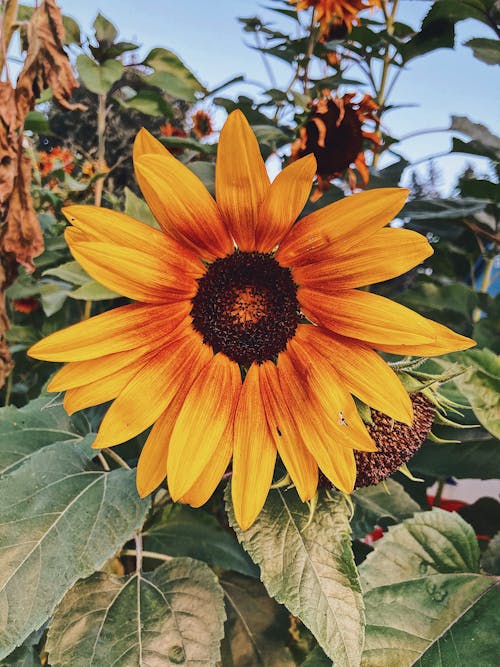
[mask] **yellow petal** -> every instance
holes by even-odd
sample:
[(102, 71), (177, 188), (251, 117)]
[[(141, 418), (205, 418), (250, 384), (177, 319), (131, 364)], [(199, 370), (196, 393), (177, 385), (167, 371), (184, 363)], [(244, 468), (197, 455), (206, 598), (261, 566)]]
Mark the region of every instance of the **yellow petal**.
[(124, 246), (134, 249), (138, 249), (142, 252), (150, 255), (153, 261), (159, 256), (169, 264), (178, 263), (191, 275), (201, 276), (203, 270), (200, 261), (196, 254), (189, 250), (173, 239), (162, 232), (117, 211), (100, 207), (77, 205), (73, 205), (62, 209), (62, 211), (69, 222), (77, 229), (86, 234), (88, 238), (83, 240), (96, 240), (115, 245)]
[(434, 340), (432, 343), (414, 344), (398, 344), (390, 342), (382, 343), (378, 343), (373, 346), (382, 351), (390, 353), (403, 355), (430, 356), (436, 356), (448, 353), (467, 349), (476, 345), (475, 341), (465, 336), (455, 333), (450, 329), (432, 320), (426, 319), (427, 325), (432, 329), (434, 336)]
[(172, 431), (190, 385), (184, 384), (154, 425), (143, 447), (138, 461), (136, 483), (140, 497), (145, 497), (155, 490), (167, 476), (167, 467), (168, 447)]
[(410, 309), (379, 295), (357, 290), (343, 290), (328, 295), (308, 288), (298, 288), (298, 297), (302, 311), (310, 320), (327, 328), (335, 333), (376, 344), (430, 343), (435, 341), (435, 333), (427, 320)]
[(274, 363), (269, 361), (259, 366), (260, 384), (269, 429), (279, 454), (293, 482), (302, 501), (310, 500), (316, 493), (318, 481), (318, 467), (316, 462), (305, 445), (285, 401), (279, 382), (277, 369)]
[(240, 110), (236, 110), (229, 115), (220, 134), (216, 166), (216, 199), (224, 221), (240, 250), (247, 251), (255, 250), (255, 230), (258, 223), (259, 210), (270, 188), (270, 182), (257, 140), (248, 122)]
[(289, 355), (285, 352), (279, 355), (278, 368), (280, 383), (285, 401), (292, 413), (297, 427), (307, 447), (317, 462), (320, 469), (331, 480), (343, 491), (350, 492), (354, 488), (355, 476), (349, 466), (344, 465), (346, 461), (351, 460), (345, 454), (353, 451), (344, 445), (349, 435), (340, 430), (340, 425), (334, 429), (333, 423), (318, 404), (306, 391), (304, 387), (304, 377), (297, 372), (292, 363)]
[(130, 350), (100, 357), (98, 360), (94, 359), (68, 363), (52, 377), (47, 387), (47, 391), (54, 392), (63, 391), (92, 383), (111, 375), (132, 363), (157, 346), (156, 343), (150, 345), (146, 345)]
[(412, 422), (413, 412), (411, 401), (407, 393), (397, 375), (377, 353), (367, 345), (355, 340), (341, 337), (311, 325), (299, 325), (296, 334), (297, 340), (306, 342), (317, 350), (335, 369), (347, 389), (366, 404), (388, 415), (395, 420), (409, 424)]
[[(64, 397), (64, 407), (66, 411), (70, 415), (77, 411), (93, 406), (99, 405), (112, 400), (116, 398), (142, 369), (146, 365), (150, 362), (154, 356), (150, 353), (141, 356), (124, 368), (118, 370), (100, 379), (90, 383), (67, 390)], [(94, 365), (100, 362), (93, 360)]]
[(171, 155), (166, 156), (146, 154), (137, 159), (135, 163), (136, 175), (144, 197), (163, 230), (204, 259), (210, 261), (218, 257), (222, 257), (232, 252), (234, 248), (232, 240), (221, 218), (215, 202), (199, 178), (184, 165)]
[(180, 499), (180, 501), (193, 507), (199, 507), (205, 504), (210, 498), (217, 487), (226, 471), (230, 461), (233, 449), (233, 424), (230, 423), (218, 443), (211, 458), (203, 470), (190, 489)]
[(261, 206), (255, 231), (255, 250), (266, 253), (272, 250), (281, 240), (292, 226), (304, 207), (311, 191), (312, 181), (316, 171), (316, 161), (313, 155), (309, 155), (285, 167), (283, 171), (279, 173), (273, 182)]
[(28, 351), (29, 356), (48, 361), (81, 361), (141, 347), (146, 342), (150, 343), (158, 340), (168, 341), (169, 336), (188, 315), (192, 306), (189, 301), (169, 304), (155, 305), (131, 304), (111, 310), (52, 334), (32, 346)]
[(293, 268), (293, 279), (297, 284), (329, 293), (337, 290), (364, 286), (391, 279), (408, 271), (419, 264), (433, 253), (432, 248), (425, 237), (411, 230), (386, 228), (378, 231), (358, 246), (349, 249), (343, 253), (339, 252), (333, 257), (336, 248), (332, 248), (332, 258)]
[(168, 263), (161, 255), (153, 256), (131, 248), (96, 241), (82, 242), (80, 233), (70, 228), (65, 231), (65, 237), (75, 259), (95, 280), (122, 295), (135, 300), (153, 303), (169, 302), (190, 299), (196, 294), (197, 288), (196, 277), (189, 273), (189, 265), (184, 265), (180, 257), (177, 262)]
[(141, 128), (135, 137), (133, 148), (133, 160), (134, 162), (143, 155), (148, 154), (156, 154), (166, 156), (171, 156), (171, 155), (167, 148), (147, 130), (145, 128)]
[(244, 380), (235, 415), (234, 426), (233, 476), (231, 485), (232, 497), (236, 520), (241, 528), (245, 530), (250, 527), (261, 510), (267, 497), (272, 481), (276, 458), (276, 449), (269, 430), (263, 404), (259, 382), (259, 366), (252, 364)]
[(376, 446), (360, 417), (351, 395), (344, 387), (334, 368), (316, 349), (309, 345), (302, 339), (296, 337), (288, 343), (287, 353), (296, 371), (301, 378), (304, 389), (311, 401), (319, 406), (323, 413), (323, 420), (326, 431), (331, 433), (343, 446), (363, 451), (376, 451)]
[(109, 447), (123, 442), (137, 435), (154, 423), (173, 399), (184, 383), (191, 381), (197, 374), (202, 366), (207, 363), (211, 355), (209, 348), (201, 342), (201, 338), (193, 332), (161, 349), (126, 386), (113, 403), (103, 419), (93, 446), (95, 448)]
[(397, 188), (383, 188), (370, 190), (347, 197), (314, 212), (298, 221), (282, 241), (275, 258), (284, 266), (299, 266), (313, 262), (331, 258), (334, 253), (344, 252), (354, 246), (359, 248), (364, 240), (389, 223), (404, 205), (409, 190)]
[(236, 405), (241, 386), (240, 367), (222, 354), (216, 354), (198, 375), (192, 385), (182, 407), (171, 436), (167, 466), (167, 476), (170, 493), (174, 501), (179, 499), (187, 493), (210, 460), (225, 430), (233, 419)]

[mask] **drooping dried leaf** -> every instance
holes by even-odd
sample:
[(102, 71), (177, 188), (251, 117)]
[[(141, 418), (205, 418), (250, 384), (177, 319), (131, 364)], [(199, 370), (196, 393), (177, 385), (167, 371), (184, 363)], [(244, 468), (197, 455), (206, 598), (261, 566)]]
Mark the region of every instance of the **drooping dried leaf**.
[(0, 82), (0, 220), (4, 220), (7, 212), (9, 199), (12, 193), (17, 172), (18, 137), (16, 132), (17, 118), (17, 111), (15, 101), (15, 93), (10, 83), (6, 82)]
[(64, 29), (61, 12), (54, 0), (44, 0), (34, 12), (28, 23), (27, 35), (29, 44), (25, 62), (17, 82), (16, 95), (19, 115), (23, 120), (29, 110), (33, 109), (35, 101), (40, 95), (42, 91), (50, 87), (53, 93), (54, 98), (59, 105), (69, 110), (82, 109), (82, 105), (69, 103), (69, 99), (73, 90), (78, 84), (63, 46), (64, 40)]

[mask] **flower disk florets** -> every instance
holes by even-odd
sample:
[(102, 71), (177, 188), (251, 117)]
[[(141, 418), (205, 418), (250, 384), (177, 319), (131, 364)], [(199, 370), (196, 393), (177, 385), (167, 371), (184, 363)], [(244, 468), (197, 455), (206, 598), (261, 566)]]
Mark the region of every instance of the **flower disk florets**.
[(297, 297), (297, 287), (293, 281), (290, 270), (279, 265), (270, 254), (237, 251), (228, 256), (217, 260), (209, 266), (203, 277), (198, 280), (198, 291), (194, 298), (191, 313), (194, 328), (203, 335), (204, 342), (212, 347), (215, 352), (221, 352), (234, 361), (248, 368), (253, 362), (262, 363), (267, 360), (276, 359), (278, 353), (284, 350), (289, 339), (293, 337), (300, 318), (300, 309)]

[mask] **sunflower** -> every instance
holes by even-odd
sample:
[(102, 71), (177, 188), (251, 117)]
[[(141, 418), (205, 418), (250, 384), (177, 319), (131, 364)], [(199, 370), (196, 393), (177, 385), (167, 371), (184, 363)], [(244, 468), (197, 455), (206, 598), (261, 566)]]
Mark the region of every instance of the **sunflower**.
[(322, 35), (328, 33), (333, 25), (344, 24), (349, 32), (353, 25), (358, 25), (359, 21), (358, 13), (365, 9), (372, 8), (380, 6), (380, 0), (290, 0), (291, 4), (295, 4), (298, 11), (314, 7), (315, 19), (319, 22)]
[(133, 150), (136, 175), (145, 198), (161, 227), (160, 231), (109, 209), (75, 205), (63, 211), (71, 224), (65, 236), (76, 260), (100, 283), (137, 302), (100, 314), (49, 336), (31, 347), (30, 354), (38, 359), (69, 362), (50, 380), (50, 391), (66, 391), (64, 402), (68, 413), (113, 400), (99, 428), (94, 448), (110, 447), (129, 440), (152, 425), (138, 462), (137, 484), (140, 495), (145, 497), (167, 478), (171, 498), (199, 507), (208, 500), (232, 460), (232, 494), (237, 520), (243, 529), (251, 525), (266, 500), (278, 453), (304, 502), (316, 494), (319, 468), (337, 488), (350, 493), (356, 477), (354, 449), (371, 451), (376, 448), (359, 416), (352, 395), (404, 424), (412, 421), (412, 404), (398, 377), (374, 350), (379, 349), (399, 354), (438, 354), (469, 347), (474, 343), (386, 298), (356, 288), (389, 279), (411, 268), (433, 253), (426, 239), (410, 230), (384, 228), (404, 204), (408, 191), (397, 189), (374, 190), (353, 195), (296, 221), (307, 200), (317, 166), (311, 154), (285, 168), (271, 184), (253, 132), (241, 112), (232, 112), (221, 132), (216, 169), (216, 203), (199, 179), (144, 129), (137, 136)]
[(376, 132), (371, 131), (363, 125), (367, 122), (377, 120), (376, 113), (379, 107), (369, 94), (365, 94), (359, 102), (354, 101), (355, 94), (350, 93), (338, 98), (325, 89), (322, 97), (313, 103), (308, 121), (300, 128), (299, 137), (292, 143), (291, 159), (292, 161), (311, 153), (315, 156), (317, 162), (318, 194), (315, 198), (328, 189), (331, 180), (347, 171), (349, 183), (353, 190), (358, 186), (357, 177), (350, 165), (354, 165), (361, 178), (361, 186), (365, 188), (369, 180), (369, 174), (366, 162), (364, 142), (368, 142), (373, 149), (380, 144), (380, 139)]

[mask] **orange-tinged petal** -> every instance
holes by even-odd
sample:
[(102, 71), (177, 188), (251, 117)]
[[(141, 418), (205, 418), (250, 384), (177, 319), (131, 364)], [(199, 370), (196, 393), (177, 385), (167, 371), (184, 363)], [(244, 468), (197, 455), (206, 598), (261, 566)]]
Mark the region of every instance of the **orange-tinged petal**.
[(325, 416), (324, 420), (328, 430), (337, 435), (342, 445), (363, 451), (375, 451), (376, 447), (359, 415), (358, 411), (350, 393), (346, 390), (332, 365), (314, 348), (310, 346), (302, 339), (294, 338), (288, 345), (287, 352), (296, 370), (302, 378), (303, 385), (308, 396), (321, 407)]
[(224, 221), (240, 250), (245, 251), (255, 251), (255, 230), (258, 223), (260, 208), (270, 190), (270, 182), (257, 140), (248, 122), (240, 110), (236, 110), (230, 114), (221, 130), (217, 154), (215, 188), (216, 186), (216, 199)]
[[(70, 415), (77, 411), (93, 406), (99, 405), (116, 398), (142, 369), (147, 364), (151, 361), (154, 356), (150, 353), (140, 357), (126, 367), (118, 370), (100, 379), (85, 385), (73, 388), (66, 391), (64, 398), (64, 407), (66, 411)], [(93, 363), (98, 363), (95, 359)]]
[(233, 476), (231, 485), (232, 497), (236, 520), (242, 529), (246, 530), (252, 524), (264, 505), (272, 481), (276, 459), (276, 448), (269, 430), (261, 394), (259, 379), (259, 367), (253, 363), (246, 375), (240, 394), (234, 420)]
[(177, 263), (168, 263), (159, 255), (154, 256), (126, 247), (96, 241), (84, 242), (80, 240), (82, 234), (70, 228), (65, 231), (65, 237), (75, 259), (95, 280), (122, 295), (135, 300), (153, 303), (175, 301), (190, 299), (196, 294), (197, 288), (196, 277), (187, 273), (188, 267), (184, 266), (181, 257)]
[(77, 229), (87, 235), (87, 239), (81, 240), (96, 240), (108, 243), (140, 250), (153, 258), (160, 257), (169, 264), (176, 263), (190, 274), (200, 276), (203, 271), (200, 261), (196, 254), (192, 252), (176, 241), (162, 232), (117, 211), (100, 207), (77, 205), (73, 205), (62, 209), (62, 211), (69, 222)]
[(102, 379), (128, 366), (148, 352), (157, 347), (154, 341), (152, 344), (143, 346), (130, 350), (108, 355), (95, 359), (68, 363), (55, 374), (51, 379), (47, 387), (48, 391), (53, 392), (64, 391), (92, 383)]
[(136, 176), (143, 194), (155, 217), (164, 231), (206, 260), (212, 260), (218, 257), (222, 257), (232, 252), (234, 248), (232, 240), (222, 220), (215, 202), (199, 178), (184, 165), (172, 156), (144, 154), (135, 161)]
[(261, 206), (255, 230), (255, 249), (265, 253), (271, 251), (276, 245), (283, 238), (297, 218), (307, 202), (312, 186), (312, 181), (316, 171), (316, 160), (312, 154), (290, 164), (281, 172), (277, 176), (273, 182)]
[(360, 247), (362, 242), (390, 222), (404, 205), (409, 191), (405, 189), (396, 188), (372, 189), (371, 190), (352, 195), (318, 210), (299, 220), (282, 241), (275, 257), (283, 266), (297, 266), (331, 258), (337, 254), (346, 251), (353, 246)]
[(133, 158), (134, 162), (143, 155), (148, 154), (156, 154), (170, 157), (171, 155), (167, 148), (145, 128), (141, 128), (135, 137), (133, 148)]
[(158, 347), (169, 340), (169, 336), (189, 313), (192, 306), (190, 302), (184, 301), (179, 303), (157, 305), (131, 304), (111, 310), (52, 334), (32, 346), (28, 351), (29, 356), (48, 361), (81, 361), (140, 347), (146, 342), (158, 341)]
[[(174, 501), (185, 495), (192, 486), (212, 457), (219, 441), (228, 425), (233, 419), (241, 385), (240, 367), (222, 354), (216, 354), (198, 375), (192, 385), (182, 407), (172, 433), (170, 441), (167, 468), (167, 476), (170, 493)], [(188, 459), (190, 465), (185, 465)]]
[(365, 286), (391, 279), (408, 271), (419, 264), (433, 253), (432, 248), (425, 237), (411, 230), (386, 228), (380, 230), (367, 239), (358, 247), (352, 248), (329, 259), (293, 268), (293, 278), (297, 284), (330, 293), (336, 290)]
[(208, 361), (212, 353), (197, 334), (190, 332), (182, 338), (161, 349), (126, 386), (113, 403), (107, 412), (101, 424), (93, 448), (100, 448), (114, 446), (136, 436), (154, 423), (173, 399), (184, 383), (195, 377), (200, 370)]
[(416, 344), (398, 344), (390, 342), (384, 343), (377, 343), (374, 347), (385, 352), (407, 356), (411, 355), (422, 356), (436, 356), (448, 353), (467, 349), (476, 345), (475, 341), (467, 337), (456, 333), (443, 325), (426, 318), (427, 323), (434, 333), (434, 340), (432, 343)]
[(163, 482), (167, 474), (168, 447), (172, 431), (190, 385), (184, 384), (154, 425), (143, 447), (138, 461), (136, 483), (140, 497), (145, 497), (155, 490)]
[(330, 330), (341, 335), (366, 341), (375, 344), (431, 343), (435, 341), (436, 335), (428, 320), (409, 309), (382, 296), (358, 290), (343, 290), (328, 295), (308, 288), (298, 288), (298, 297), (302, 311), (310, 320), (325, 327)]
[(411, 401), (407, 393), (397, 375), (384, 360), (372, 349), (368, 345), (355, 340), (342, 337), (317, 327), (309, 325), (299, 325), (296, 334), (297, 340), (306, 342), (313, 347), (327, 359), (335, 369), (347, 389), (366, 404), (388, 415), (395, 420), (409, 424), (412, 420), (413, 412)]
[(279, 454), (293, 482), (302, 501), (310, 500), (316, 493), (318, 481), (318, 467), (315, 460), (305, 445), (286, 404), (279, 382), (277, 368), (273, 362), (269, 361), (259, 366), (260, 384), (269, 429)]
[(304, 386), (304, 379), (293, 365), (289, 356), (286, 352), (279, 355), (278, 364), (278, 370), (281, 387), (285, 401), (293, 415), (294, 420), (305, 444), (316, 461), (324, 474), (344, 491), (351, 492), (354, 486), (355, 476), (351, 474), (350, 467), (345, 465), (345, 461), (351, 460), (345, 456), (346, 452), (353, 453), (351, 448), (344, 446), (348, 435), (339, 428), (334, 428), (333, 423), (318, 404), (307, 392)]
[(220, 482), (229, 464), (233, 449), (233, 424), (230, 423), (218, 443), (211, 458), (203, 470), (190, 489), (180, 499), (180, 501), (193, 507), (199, 507), (205, 504), (210, 498)]

